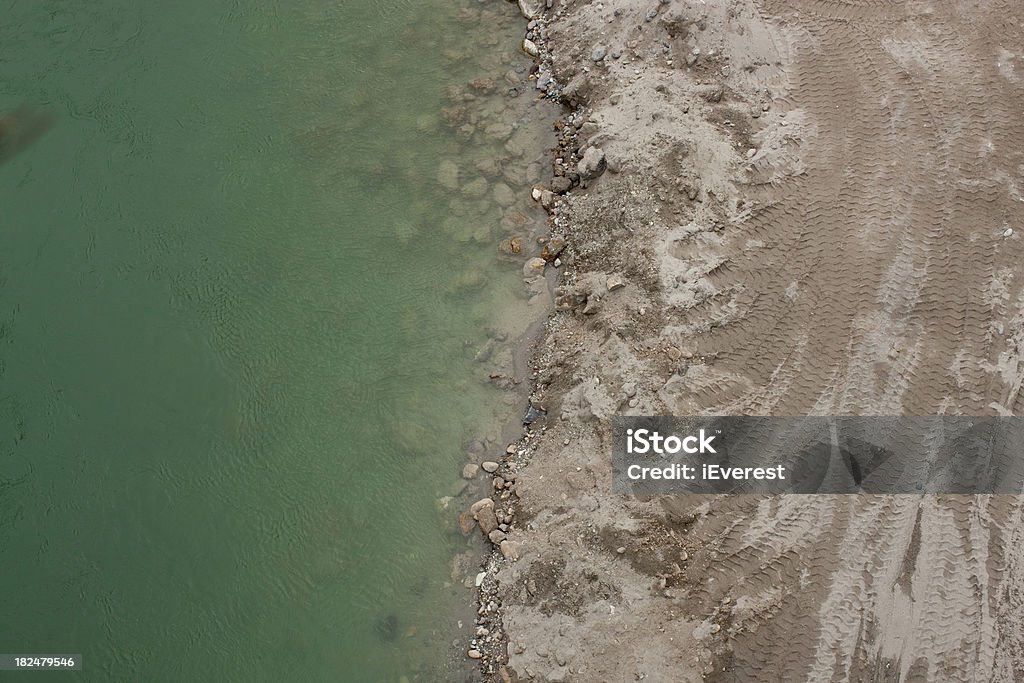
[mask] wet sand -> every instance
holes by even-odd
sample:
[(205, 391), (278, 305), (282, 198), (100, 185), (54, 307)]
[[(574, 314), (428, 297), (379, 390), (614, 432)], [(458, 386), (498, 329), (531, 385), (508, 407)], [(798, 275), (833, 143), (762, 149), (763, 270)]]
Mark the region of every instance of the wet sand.
[(564, 104), (552, 177), (534, 194), (553, 211), (552, 235), (567, 245), (545, 268), (556, 279), (555, 308), (534, 358), (532, 405), (547, 412), (495, 472), (514, 494), (497, 503), (497, 511), (515, 510), (504, 549), (491, 558), (481, 599), (494, 607), (489, 629), (501, 633), (482, 652), (483, 668), (498, 680), (549, 681), (933, 681), (1019, 680), (1023, 677), (1021, 499), (1009, 496), (705, 497), (628, 500), (611, 493), (610, 418), (613, 414), (896, 415), (1018, 415), (1024, 318), (1021, 269), (1024, 148), (1024, 8), (1009, 2), (738, 0), (718, 3), (621, 0), (607, 3), (557, 2), (531, 24), (527, 49), (537, 51), (536, 83)]

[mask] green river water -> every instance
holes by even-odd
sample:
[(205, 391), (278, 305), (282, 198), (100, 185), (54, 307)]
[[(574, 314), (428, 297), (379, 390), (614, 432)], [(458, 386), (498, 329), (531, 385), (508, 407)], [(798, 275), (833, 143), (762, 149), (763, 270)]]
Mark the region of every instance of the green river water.
[[(505, 209), (488, 199), (499, 181), (527, 198), (532, 158), (508, 154), (503, 140), (448, 126), (449, 88), (483, 76), (495, 79), (494, 111), (508, 98), (505, 72), (529, 66), (515, 48), (524, 30), (514, 4), (394, 0), (178, 2), (11, 0), (0, 23), (0, 113), (25, 103), (55, 115), (55, 126), (0, 171), (0, 653), (81, 653), (84, 669), (77, 673), (0, 673), (0, 680), (181, 681), (433, 681), (473, 679), (463, 654), (472, 626), (472, 593), (452, 571), (452, 557), (470, 547), (438, 500), (453, 491), (469, 440), (522, 412), (487, 380), (487, 367), (473, 360), (491, 325), (515, 338), (528, 314), (518, 265), (495, 258)], [(497, 149), (506, 156), (504, 178), (488, 178), (487, 194), (438, 183), (438, 161), (448, 159), (460, 167), (460, 184), (475, 178)]]

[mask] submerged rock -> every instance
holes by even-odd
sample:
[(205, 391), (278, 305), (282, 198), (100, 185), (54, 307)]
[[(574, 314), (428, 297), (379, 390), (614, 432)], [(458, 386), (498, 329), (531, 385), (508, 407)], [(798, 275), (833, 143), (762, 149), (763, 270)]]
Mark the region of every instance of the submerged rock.
[(524, 264), (523, 273), (524, 277), (530, 278), (543, 275), (546, 264), (546, 262), (543, 258), (535, 257), (530, 259)]
[(399, 630), (399, 621), (396, 615), (392, 614), (391, 613), (379, 620), (375, 626), (375, 630), (382, 639), (389, 642), (393, 641), (397, 638)]

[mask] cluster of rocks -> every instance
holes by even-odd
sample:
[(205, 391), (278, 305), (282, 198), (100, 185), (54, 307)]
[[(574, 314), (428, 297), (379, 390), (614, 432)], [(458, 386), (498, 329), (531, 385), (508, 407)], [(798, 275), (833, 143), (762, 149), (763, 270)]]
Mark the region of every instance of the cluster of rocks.
[[(516, 528), (515, 521), (518, 501), (516, 490), (519, 468), (528, 460), (532, 443), (547, 427), (534, 430), (538, 423), (533, 419), (528, 425), (524, 417), (524, 433), (521, 441), (507, 445), (502, 461), (485, 460), (478, 466), (466, 469), (476, 477), (481, 471), (491, 477), (492, 494), (476, 501), (459, 517), (463, 533), (473, 533), (475, 528), (491, 545), (495, 552), (486, 558), (480, 572), (476, 575), (474, 583), (479, 592), (475, 635), (469, 642), (466, 657), (480, 662), (483, 671), (502, 681), (513, 680), (503, 664), (507, 659), (507, 636), (502, 627), (500, 611), (501, 601), (496, 575), (505, 563), (518, 561), (522, 550), (518, 542), (512, 539)], [(532, 401), (526, 415), (542, 416), (544, 411), (534, 408)]]

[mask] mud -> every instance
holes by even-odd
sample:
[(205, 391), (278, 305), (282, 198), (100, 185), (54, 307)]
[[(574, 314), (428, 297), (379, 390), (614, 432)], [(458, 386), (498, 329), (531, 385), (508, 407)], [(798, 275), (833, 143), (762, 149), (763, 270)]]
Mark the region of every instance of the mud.
[[(488, 663), (508, 681), (1024, 681), (1022, 499), (1009, 496), (733, 496), (628, 500), (611, 493), (609, 418), (615, 414), (899, 415), (1019, 415), (1024, 314), (1021, 265), (1024, 167), (1024, 6), (1006, 1), (736, 0), (718, 2), (617, 0), (612, 2), (556, 2), (533, 27), (546, 89), (566, 105), (554, 171), (574, 184), (555, 204), (553, 234), (567, 239), (554, 314), (534, 360), (534, 403), (548, 411), (498, 473), (516, 469), (517, 519), (508, 536), (520, 549), (518, 561), (494, 558), (508, 660)], [(573, 175), (589, 147), (603, 150), (607, 169), (590, 180)]]

